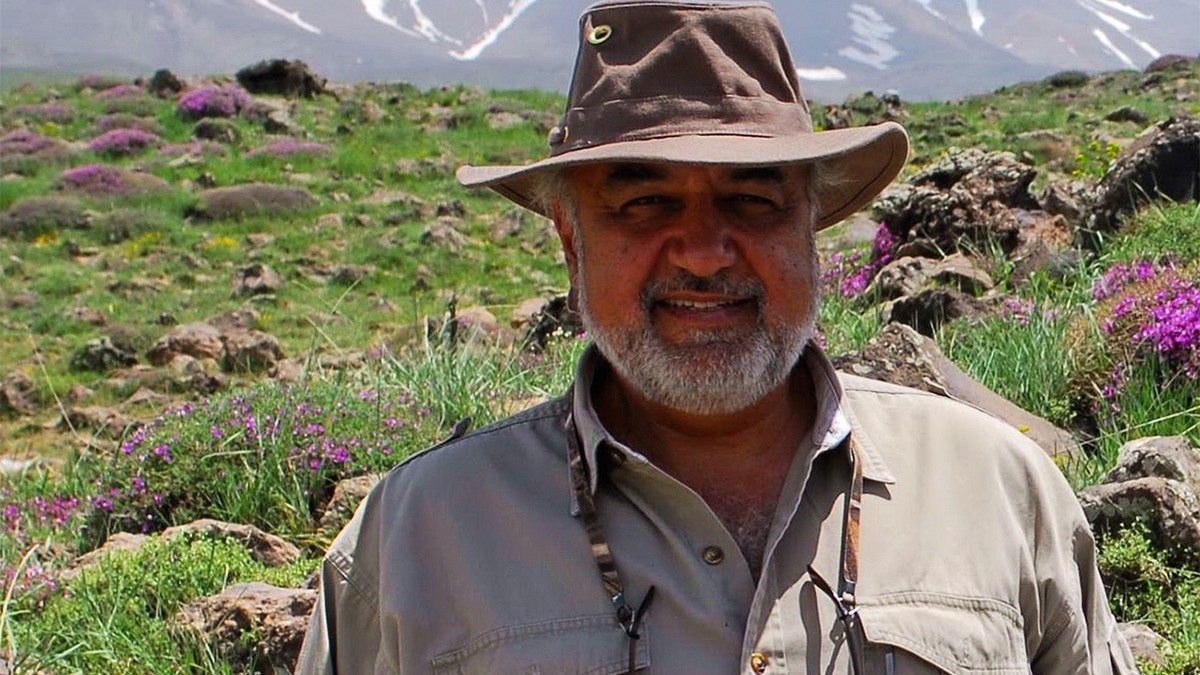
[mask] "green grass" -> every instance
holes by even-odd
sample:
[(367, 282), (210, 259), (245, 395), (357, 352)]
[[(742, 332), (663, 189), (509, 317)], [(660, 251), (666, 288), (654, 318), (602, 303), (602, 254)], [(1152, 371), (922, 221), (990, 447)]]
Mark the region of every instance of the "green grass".
[(44, 587), (7, 605), (0, 627), (10, 657), (9, 665), (19, 672), (143, 673), (147, 675), (167, 673), (226, 673), (232, 670), (198, 638), (177, 628), (173, 617), (190, 600), (215, 594), (232, 583), (256, 580), (283, 587), (297, 587), (315, 567), (315, 560), (307, 559), (283, 568), (268, 568), (253, 560), (245, 547), (238, 541), (183, 536), (170, 540), (151, 540), (135, 553), (117, 552), (106, 555), (97, 565), (56, 589)]

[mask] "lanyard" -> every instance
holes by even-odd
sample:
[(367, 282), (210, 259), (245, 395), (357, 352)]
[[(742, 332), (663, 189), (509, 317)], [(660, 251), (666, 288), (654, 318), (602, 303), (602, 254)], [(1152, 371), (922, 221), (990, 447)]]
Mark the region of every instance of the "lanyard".
[[(578, 504), (578, 516), (582, 521), (588, 536), (592, 554), (595, 560), (604, 587), (614, 607), (617, 621), (630, 640), (628, 673), (634, 673), (637, 641), (641, 638), (639, 631), (643, 619), (654, 597), (655, 587), (651, 585), (642, 600), (635, 608), (626, 600), (624, 584), (621, 579), (609, 544), (600, 522), (591, 490), (587, 467), (584, 462), (572, 414), (568, 413), (564, 423), (568, 444), (570, 472), (573, 490)], [(568, 400), (573, 400), (573, 389), (568, 394)]]

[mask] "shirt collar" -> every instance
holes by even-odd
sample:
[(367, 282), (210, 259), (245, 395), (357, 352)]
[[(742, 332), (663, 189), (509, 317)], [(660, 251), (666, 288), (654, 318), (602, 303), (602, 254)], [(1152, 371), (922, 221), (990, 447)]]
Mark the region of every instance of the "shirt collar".
[[(895, 479), (879, 452), (847, 413), (842, 400), (842, 390), (833, 367), (819, 346), (812, 342), (805, 348), (804, 359), (812, 376), (817, 403), (817, 413), (813, 436), (818, 439), (817, 455), (841, 446), (853, 429), (861, 447), (865, 479), (886, 483), (894, 483)], [(588, 473), (591, 492), (595, 492), (598, 482), (598, 454), (605, 443), (615, 451), (626, 455), (626, 459), (643, 462), (649, 461), (642, 455), (615, 440), (599, 420), (593, 404), (592, 389), (597, 370), (604, 366), (603, 357), (594, 345), (588, 346), (577, 364), (572, 406), (572, 413)]]

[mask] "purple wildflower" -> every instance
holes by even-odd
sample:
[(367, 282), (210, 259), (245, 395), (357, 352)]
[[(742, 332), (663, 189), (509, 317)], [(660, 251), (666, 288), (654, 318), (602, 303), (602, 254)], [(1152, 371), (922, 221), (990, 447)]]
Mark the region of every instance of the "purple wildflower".
[(75, 189), (94, 194), (106, 194), (123, 192), (127, 187), (121, 170), (113, 166), (102, 164), (90, 164), (64, 171), (60, 176), (61, 185), (70, 189)]
[(8, 157), (20, 155), (33, 155), (57, 145), (55, 140), (26, 130), (16, 130), (0, 137), (0, 157)]
[(251, 99), (248, 93), (243, 89), (235, 85), (220, 85), (200, 87), (184, 93), (178, 100), (178, 109), (181, 114), (191, 119), (199, 119), (207, 117), (232, 117), (245, 109), (250, 105)]
[(1194, 282), (1186, 282), (1180, 279), (1172, 279), (1166, 287), (1156, 292), (1153, 299), (1156, 304), (1149, 312), (1148, 320), (1140, 326), (1134, 338), (1147, 343), (1151, 349), (1167, 362), (1180, 368), (1190, 379), (1200, 379), (1200, 287)]
[(117, 156), (127, 156), (150, 147), (159, 145), (162, 141), (157, 135), (138, 129), (123, 128), (110, 130), (91, 140), (88, 144), (88, 148), (102, 155)]

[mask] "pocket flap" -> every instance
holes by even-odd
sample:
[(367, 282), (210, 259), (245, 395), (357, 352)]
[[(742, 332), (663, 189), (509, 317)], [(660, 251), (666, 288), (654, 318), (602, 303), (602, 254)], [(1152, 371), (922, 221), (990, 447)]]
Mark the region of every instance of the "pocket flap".
[(994, 599), (965, 597), (926, 592), (906, 592), (861, 599), (859, 614), (868, 642), (899, 648), (949, 673), (961, 674), (985, 671), (994, 674), (1029, 674), (1029, 669), (1023, 635), (1021, 614), (1011, 605)]
[[(617, 625), (612, 613), (541, 621), (511, 626), (486, 632), (457, 649), (438, 655), (432, 663), (435, 675), (547, 675), (554, 674), (609, 675), (628, 672), (630, 637)], [(635, 657), (636, 668), (640, 669), (650, 666), (647, 627), (643, 625)]]

